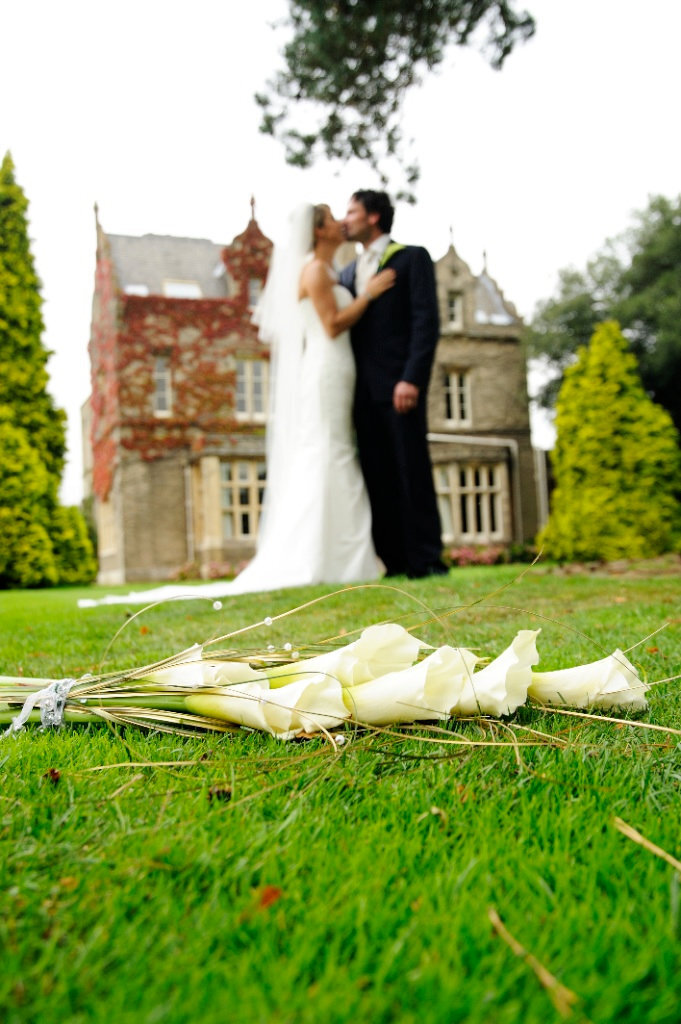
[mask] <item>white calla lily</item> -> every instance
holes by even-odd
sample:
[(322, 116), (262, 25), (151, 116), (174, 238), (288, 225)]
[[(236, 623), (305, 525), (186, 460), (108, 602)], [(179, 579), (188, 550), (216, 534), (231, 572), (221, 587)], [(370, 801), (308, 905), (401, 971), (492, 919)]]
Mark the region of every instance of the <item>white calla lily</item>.
[(592, 707), (606, 709), (627, 707), (633, 710), (644, 710), (648, 707), (645, 694), (649, 687), (638, 675), (635, 668), (618, 648), (606, 658), (584, 665), (547, 672), (533, 672), (528, 694), (532, 699), (542, 703), (581, 708)]
[(449, 718), (451, 709), (459, 700), (467, 679), (471, 675), (477, 659), (473, 653), (465, 649), (443, 646), (419, 663), (401, 671), (387, 673), (380, 677), (343, 690), (345, 703), (355, 721), (369, 725), (382, 725)]
[(195, 691), (186, 696), (185, 703), (187, 710), (197, 714), (262, 731), (270, 731), (264, 712), (263, 698), (269, 696), (269, 686), (260, 682), (249, 682), (239, 686), (223, 687), (210, 693)]
[(483, 669), (467, 676), (460, 698), (452, 709), (452, 714), (459, 716), (485, 714), (497, 716), (510, 714), (526, 701), (531, 679), (531, 666), (537, 664), (539, 659), (536, 647), (536, 638), (541, 630), (520, 630), (508, 648)]
[(263, 669), (253, 669), (247, 661), (215, 660), (203, 659), (203, 645), (196, 644), (177, 656), (169, 666), (146, 673), (143, 678), (156, 683), (182, 689), (194, 689), (205, 687), (225, 686), (250, 682), (267, 682), (267, 672)]
[(342, 688), (339, 682), (327, 676), (322, 676), (310, 681), (304, 680), (291, 683), (271, 690), (264, 709), (266, 718), (274, 734), (286, 739), (301, 733), (312, 733), (320, 730), (334, 728), (344, 723), (348, 718), (348, 713), (343, 700)]
[(267, 681), (249, 682), (236, 686), (223, 687), (211, 693), (194, 692), (186, 697), (185, 704), (189, 711), (263, 731), (284, 740), (290, 739), (301, 733), (311, 733), (324, 729), (336, 728), (349, 717), (342, 698), (342, 688), (337, 681), (323, 676), (310, 679), (300, 680), (272, 690)]
[(371, 626), (363, 630), (358, 639), (343, 647), (312, 658), (265, 670), (272, 687), (278, 687), (297, 679), (307, 679), (310, 673), (321, 673), (339, 681), (343, 687), (353, 687), (389, 673), (401, 670), (412, 665), (418, 656), (419, 650), (430, 646), (418, 639), (397, 623), (385, 623)]
[(172, 663), (165, 667), (144, 674), (143, 679), (151, 681), (160, 685), (181, 688), (194, 688), (206, 685), (204, 669), (205, 664), (202, 660), (203, 648), (201, 644), (196, 644), (180, 653), (172, 659)]

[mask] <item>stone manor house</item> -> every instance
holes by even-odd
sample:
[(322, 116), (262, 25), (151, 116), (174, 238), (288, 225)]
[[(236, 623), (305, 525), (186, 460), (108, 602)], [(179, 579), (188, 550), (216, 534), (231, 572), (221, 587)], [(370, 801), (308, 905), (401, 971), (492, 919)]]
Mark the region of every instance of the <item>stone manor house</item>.
[[(254, 552), (266, 476), (264, 433), (267, 419), (269, 353), (250, 320), (266, 277), (272, 244), (259, 227), (253, 211), (245, 230), (225, 247), (206, 240), (150, 235), (135, 237), (106, 234), (97, 219), (96, 276), (89, 347), (92, 391), (83, 408), (85, 496), (91, 498), (98, 537), (100, 584), (169, 579), (190, 568), (207, 577), (239, 569)], [(544, 516), (545, 486), (531, 445), (525, 362), (520, 342), (521, 319), (486, 270), (476, 278), (452, 246), (435, 264), (442, 328), (428, 396), (431, 450), (445, 546), (507, 544), (532, 540)]]

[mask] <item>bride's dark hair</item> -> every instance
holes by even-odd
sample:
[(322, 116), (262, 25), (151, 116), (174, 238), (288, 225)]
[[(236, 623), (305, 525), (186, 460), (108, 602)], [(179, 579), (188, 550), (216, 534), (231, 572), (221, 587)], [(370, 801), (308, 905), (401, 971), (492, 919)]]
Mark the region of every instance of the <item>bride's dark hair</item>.
[(326, 216), (330, 209), (327, 204), (316, 204), (313, 208), (313, 229), (311, 243), (311, 248), (313, 248), (315, 243), (315, 238), (314, 231), (319, 228), (323, 227), (325, 222)]
[(318, 204), (314, 206), (313, 215), (313, 224), (314, 228), (319, 228), (323, 226), (325, 221), (326, 215), (329, 210), (329, 206), (326, 204)]

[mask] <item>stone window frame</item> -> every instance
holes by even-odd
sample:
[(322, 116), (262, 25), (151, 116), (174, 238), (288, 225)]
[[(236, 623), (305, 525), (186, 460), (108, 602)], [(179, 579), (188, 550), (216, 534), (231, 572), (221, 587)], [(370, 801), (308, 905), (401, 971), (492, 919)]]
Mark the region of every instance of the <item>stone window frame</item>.
[(203, 292), (200, 283), (193, 279), (168, 278), (162, 280), (162, 294), (168, 298), (191, 299), (199, 299), (203, 297)]
[(154, 416), (160, 418), (172, 416), (173, 395), (171, 357), (169, 352), (156, 352), (154, 356), (153, 375), (153, 387), (152, 400)]
[(505, 463), (452, 462), (438, 464), (432, 468), (444, 543), (459, 543), (486, 544), (503, 542), (505, 537), (504, 496), (507, 485), (507, 474)]
[(263, 281), (258, 276), (250, 276), (247, 283), (248, 295), (248, 302), (249, 308), (253, 309), (256, 305), (262, 293), (263, 287)]
[(473, 426), (472, 417), (471, 385), (472, 375), (470, 369), (463, 367), (450, 367), (443, 367), (443, 400), (444, 408), (443, 413), (445, 421), (452, 426), (463, 427), (469, 427)]
[(243, 539), (256, 539), (258, 532), (262, 510), (266, 478), (266, 465), (264, 459), (220, 459), (220, 503), (223, 541)]
[(236, 373), (236, 380), (234, 408), (236, 418), (238, 422), (265, 423), (268, 417), (269, 395), (269, 360), (253, 358), (240, 358), (235, 359)]
[(462, 330), (464, 325), (463, 310), (463, 292), (455, 289), (449, 289), (446, 294), (446, 321), (447, 329), (452, 330)]

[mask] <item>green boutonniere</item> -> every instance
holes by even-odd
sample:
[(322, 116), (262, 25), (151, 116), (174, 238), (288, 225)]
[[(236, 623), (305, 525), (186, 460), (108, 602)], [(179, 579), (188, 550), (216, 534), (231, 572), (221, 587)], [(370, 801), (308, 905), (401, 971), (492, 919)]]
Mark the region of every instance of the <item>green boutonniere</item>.
[(396, 253), (406, 247), (405, 245), (395, 242), (390, 242), (381, 258), (378, 266), (378, 270), (382, 269), (392, 257)]

